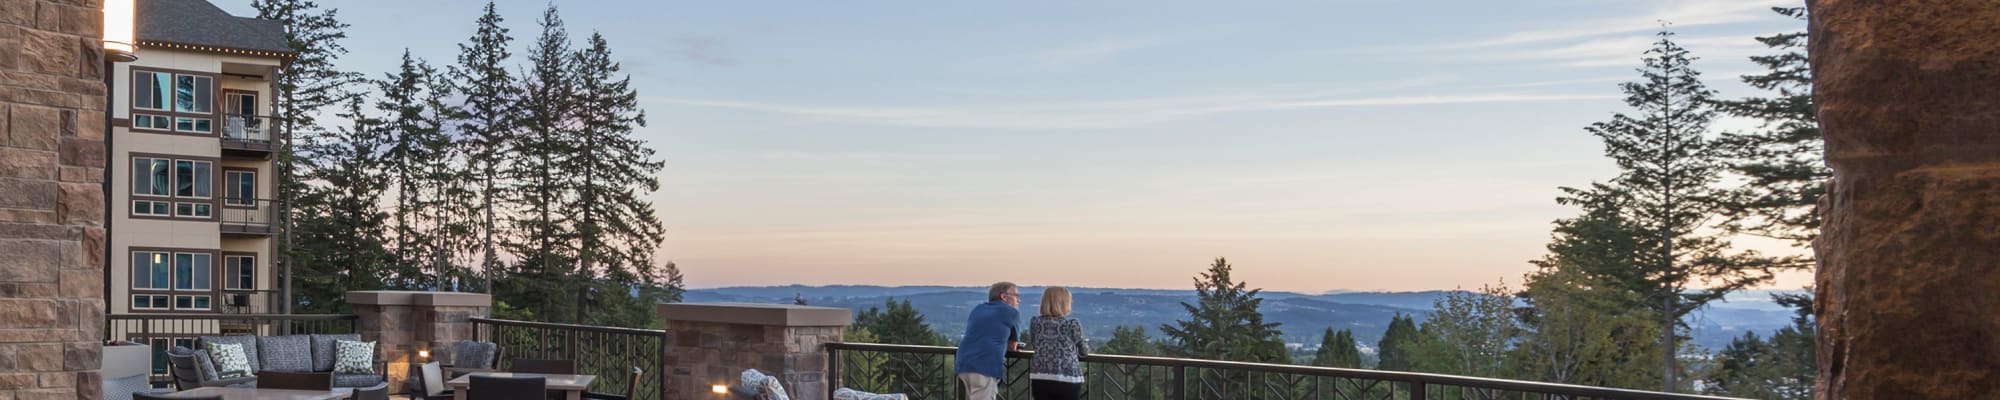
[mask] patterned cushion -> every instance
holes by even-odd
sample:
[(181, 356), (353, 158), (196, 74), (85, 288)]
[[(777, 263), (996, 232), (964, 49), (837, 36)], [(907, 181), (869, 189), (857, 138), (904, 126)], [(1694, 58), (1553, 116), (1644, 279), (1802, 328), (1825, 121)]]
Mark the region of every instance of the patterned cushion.
[[(245, 357), (250, 365), (247, 372), (254, 373), (261, 370), (257, 344), (257, 337), (253, 336), (204, 336), (197, 338), (197, 349), (209, 349), (209, 343), (234, 343), (242, 345)], [(216, 356), (212, 351), (210, 356)]]
[(332, 371), (336, 355), (336, 341), (342, 340), (355, 341), (361, 341), (360, 334), (315, 334), (311, 336), (313, 371), (318, 372), (325, 372)]
[(489, 342), (461, 341), (454, 344), (452, 348), (453, 358), (452, 366), (459, 368), (493, 368), (494, 357), (497, 350), (497, 345)]
[(376, 342), (363, 342), (342, 340), (336, 342), (336, 358), (333, 372), (340, 374), (370, 374), (374, 373), (372, 364)]
[(369, 374), (354, 374), (336, 373), (332, 375), (332, 386), (352, 388), (359, 387), (368, 387), (384, 383), (380, 374), (367, 373)]
[(208, 349), (211, 353), (218, 370), (225, 376), (235, 372), (241, 372), (248, 373), (252, 371), (242, 343), (227, 343), (211, 342)]
[(789, 400), (788, 395), (776, 377), (770, 376), (753, 369), (743, 371), (739, 379), (739, 386), (745, 388), (747, 392), (755, 393), (754, 398), (758, 400)]
[(848, 388), (840, 388), (834, 392), (834, 400), (908, 400), (907, 396), (903, 394), (879, 394), (859, 391)]
[(270, 336), (258, 337), (258, 344), (260, 359), (260, 371), (292, 372), (297, 373), (312, 372), (312, 361), (310, 342), (310, 337), (306, 335), (288, 335), (286, 336)]

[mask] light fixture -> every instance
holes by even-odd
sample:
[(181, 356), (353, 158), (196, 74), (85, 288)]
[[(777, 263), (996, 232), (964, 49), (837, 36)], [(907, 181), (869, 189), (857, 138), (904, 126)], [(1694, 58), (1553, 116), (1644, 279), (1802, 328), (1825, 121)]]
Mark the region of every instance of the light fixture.
[(128, 62), (136, 60), (135, 33), (135, 0), (104, 0), (103, 7), (103, 36), (102, 40), (103, 50), (107, 59), (113, 62)]
[(419, 358), (424, 359), (428, 359), (430, 356), (430, 352), (427, 350), (419, 350), (418, 353)]
[(711, 389), (713, 393), (718, 394), (728, 394), (728, 388), (726, 385), (722, 385), (718, 384), (719, 385), (712, 385)]

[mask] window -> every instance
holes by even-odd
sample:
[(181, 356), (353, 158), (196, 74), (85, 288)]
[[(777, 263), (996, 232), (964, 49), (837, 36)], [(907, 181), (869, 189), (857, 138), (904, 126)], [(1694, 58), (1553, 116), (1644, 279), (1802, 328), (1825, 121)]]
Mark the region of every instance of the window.
[(255, 282), (256, 260), (254, 256), (245, 256), (232, 255), (225, 256), (224, 273), (225, 290), (252, 290), (256, 288)]
[(201, 134), (209, 134), (215, 132), (216, 78), (205, 75), (135, 70), (132, 81), (131, 126), (136, 129), (168, 131)]
[(254, 116), (257, 115), (257, 94), (249, 92), (226, 92), (227, 106), (225, 112), (229, 114), (236, 115)]
[(215, 289), (212, 282), (215, 278), (213, 266), (214, 253), (197, 251), (132, 250), (132, 281), (131, 310), (209, 311), (214, 309), (213, 305)]
[(213, 187), (214, 161), (177, 159), (149, 157), (133, 157), (132, 191), (133, 199), (132, 214), (136, 216), (173, 217), (207, 219), (214, 215)]
[(226, 189), (224, 204), (231, 206), (256, 207), (256, 172), (252, 170), (227, 170), (225, 174), (225, 180), (224, 184)]

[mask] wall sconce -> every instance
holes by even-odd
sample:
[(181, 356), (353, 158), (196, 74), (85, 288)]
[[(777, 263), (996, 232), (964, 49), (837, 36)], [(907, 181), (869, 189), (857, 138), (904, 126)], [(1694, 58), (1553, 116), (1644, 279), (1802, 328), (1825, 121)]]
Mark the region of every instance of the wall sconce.
[(418, 351), (418, 358), (426, 360), (430, 358), (430, 352), (426, 349)]
[(729, 393), (729, 390), (727, 386), (718, 384), (719, 385), (712, 385), (711, 389), (713, 393), (720, 395), (725, 395)]
[(135, 19), (135, 0), (105, 0), (103, 6), (103, 36), (102, 40), (103, 50), (108, 60), (112, 62), (130, 62), (136, 60)]

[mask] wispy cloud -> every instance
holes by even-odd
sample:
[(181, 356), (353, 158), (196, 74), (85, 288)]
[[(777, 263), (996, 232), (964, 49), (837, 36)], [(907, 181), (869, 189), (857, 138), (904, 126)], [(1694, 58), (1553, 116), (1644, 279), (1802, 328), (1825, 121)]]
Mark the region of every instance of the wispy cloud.
[(1135, 127), (1218, 114), (1324, 108), (1489, 103), (1574, 101), (1614, 98), (1607, 94), (1567, 94), (1489, 92), (1469, 93), (1350, 97), (1281, 95), (1223, 95), (1049, 104), (946, 107), (848, 107), (784, 104), (747, 101), (650, 96), (648, 100), (677, 105), (741, 110), (784, 114), (862, 124), (931, 127), (1058, 129), (1098, 129)]
[(724, 67), (733, 67), (739, 65), (739, 60), (734, 57), (729, 42), (717, 37), (709, 36), (685, 36), (670, 40), (674, 54), (681, 59), (697, 65)]
[(1460, 43), (1443, 46), (1449, 48), (1476, 48), (1558, 42), (1616, 34), (1659, 30), (1661, 22), (1667, 22), (1676, 27), (1728, 24), (1760, 20), (1775, 17), (1767, 10), (1772, 7), (1796, 5), (1796, 0), (1678, 0), (1661, 2), (1649, 13), (1642, 15), (1612, 17), (1581, 21), (1553, 29), (1522, 31), (1491, 39)]
[(1162, 41), (1156, 39), (1113, 38), (1109, 39), (1098, 39), (1034, 54), (1027, 58), (1035, 65), (1045, 68), (1067, 68), (1100, 63), (1108, 60), (1119, 54), (1134, 50), (1155, 46)]
[[(1562, 46), (1512, 51), (1492, 56), (1507, 59), (1549, 61), (1561, 66), (1574, 67), (1638, 66), (1644, 52), (1653, 46), (1656, 37), (1640, 37), (1609, 38), (1595, 39)], [(1678, 44), (1691, 50), (1694, 56), (1707, 60), (1739, 60), (1749, 56), (1770, 51), (1767, 47), (1746, 37), (1731, 35), (1732, 36), (1679, 37), (1675, 39)]]

